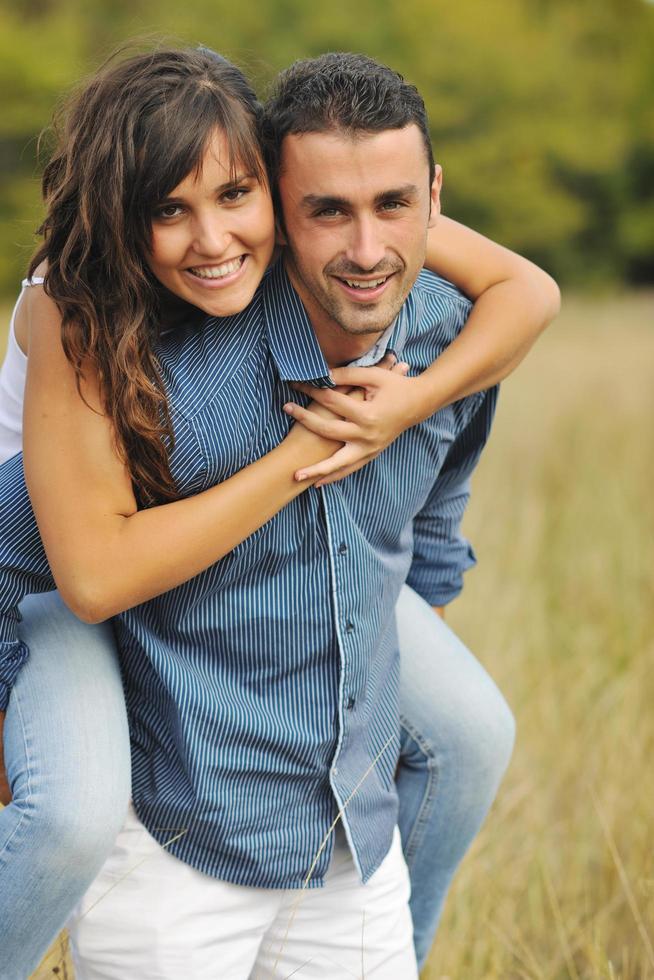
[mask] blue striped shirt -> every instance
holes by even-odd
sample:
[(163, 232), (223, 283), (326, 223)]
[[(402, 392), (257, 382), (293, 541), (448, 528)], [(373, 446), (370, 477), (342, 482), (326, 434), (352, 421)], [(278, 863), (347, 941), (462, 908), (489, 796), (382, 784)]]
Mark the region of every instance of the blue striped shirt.
[[(301, 887), (317, 855), (310, 886), (321, 884), (330, 859), (331, 843), (319, 850), (331, 823), (340, 809), (353, 856), (364, 881), (376, 870), (389, 848), (397, 814), (394, 774), (398, 752), (398, 651), (393, 607), (406, 578), (432, 604), (446, 603), (460, 590), (462, 573), (474, 560), (459, 531), (470, 475), (488, 435), (496, 398), (496, 389), (462, 399), (401, 436), (374, 461), (339, 484), (309, 489), (215, 565), (165, 594), (115, 617), (131, 731), (134, 804), (142, 822), (161, 844), (176, 836), (170, 852), (204, 872), (245, 886)], [(329, 385), (328, 368), (301, 303), (280, 263), (267, 276), (250, 306), (239, 315), (177, 330), (163, 337), (158, 354), (172, 409), (176, 439), (171, 468), (183, 495), (195, 494), (223, 480), (278, 445), (291, 423), (280, 407), (293, 396), (290, 380)], [(27, 593), (55, 587), (27, 499), (20, 455), (4, 465), (0, 482), (0, 637), (4, 680), (8, 687), (26, 653), (16, 637), (16, 603)], [(376, 356), (388, 345), (419, 374), (458, 335), (471, 304), (444, 281), (423, 272)]]

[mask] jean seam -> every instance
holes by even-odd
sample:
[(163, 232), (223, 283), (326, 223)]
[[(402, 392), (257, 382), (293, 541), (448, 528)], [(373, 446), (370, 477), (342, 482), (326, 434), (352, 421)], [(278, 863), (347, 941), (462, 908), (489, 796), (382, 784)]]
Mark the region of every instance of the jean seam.
[(426, 813), (434, 801), (439, 777), (438, 759), (432, 748), (406, 718), (400, 715), (400, 725), (418, 746), (427, 759), (428, 780), (411, 833), (403, 848), (406, 862), (408, 866), (422, 842), (425, 829), (430, 822), (426, 817)]
[[(26, 768), (27, 790), (24, 803), (29, 804), (32, 798), (32, 766), (31, 768), (29, 745), (23, 715), (20, 704), (20, 697), (15, 687), (11, 693), (14, 700), (14, 708), (16, 712), (22, 734), (25, 757)], [(0, 851), (0, 857), (7, 853), (26, 820), (27, 816), (25, 808), (19, 808), (20, 817), (12, 833)]]

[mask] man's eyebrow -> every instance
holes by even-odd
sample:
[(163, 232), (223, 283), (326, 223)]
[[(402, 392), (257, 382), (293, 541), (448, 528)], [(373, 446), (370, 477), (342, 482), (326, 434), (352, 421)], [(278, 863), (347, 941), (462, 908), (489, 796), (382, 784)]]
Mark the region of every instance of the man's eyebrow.
[(380, 203), (385, 201), (392, 200), (415, 197), (419, 194), (419, 189), (415, 184), (410, 183), (391, 189), (387, 190), (379, 194), (375, 199), (375, 203)]
[(346, 199), (341, 197), (330, 195), (326, 195), (308, 194), (303, 197), (301, 203), (306, 209), (325, 208), (339, 208), (346, 207), (351, 203)]
[[(341, 209), (351, 206), (351, 202), (346, 198), (333, 195), (308, 194), (303, 197), (301, 203), (304, 208), (308, 209), (335, 208)], [(404, 185), (386, 190), (375, 196), (373, 203), (377, 204), (392, 200), (417, 197), (420, 189), (412, 182)]]

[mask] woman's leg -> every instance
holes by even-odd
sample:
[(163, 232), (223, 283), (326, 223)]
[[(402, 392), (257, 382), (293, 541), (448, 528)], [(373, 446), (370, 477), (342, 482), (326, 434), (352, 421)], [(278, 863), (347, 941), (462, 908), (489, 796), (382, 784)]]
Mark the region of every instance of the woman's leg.
[(515, 730), (514, 719), (500, 691), (479, 663), (435, 612), (412, 590), (405, 586), (398, 600), (397, 613), (401, 658), (401, 700), (402, 747), (396, 782), (400, 801), (399, 824), (412, 887), (411, 906), (417, 959), (422, 966), (430, 948), (450, 881), (491, 806), (512, 751)]
[(23, 980), (32, 972), (101, 867), (123, 823), (130, 793), (129, 738), (113, 633), (109, 624), (89, 626), (74, 618), (55, 593), (27, 598), (22, 605), (21, 636), (31, 653), (13, 688), (5, 721), (4, 738), (5, 763), (14, 801), (0, 813), (0, 977), (4, 980)]

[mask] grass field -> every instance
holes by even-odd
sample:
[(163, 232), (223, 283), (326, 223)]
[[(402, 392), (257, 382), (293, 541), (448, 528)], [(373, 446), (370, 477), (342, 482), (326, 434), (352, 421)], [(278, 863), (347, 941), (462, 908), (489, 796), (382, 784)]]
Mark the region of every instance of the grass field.
[[(518, 717), (518, 740), (514, 758), (496, 806), (456, 879), (424, 980), (643, 980), (654, 977), (654, 711), (654, 377), (654, 295), (599, 299), (569, 299), (560, 318), (515, 377), (505, 384), (491, 445), (477, 472), (466, 529), (478, 552), (479, 568), (469, 574), (465, 594), (448, 612), (449, 621), (496, 678)], [(43, 979), (73, 974), (57, 952), (35, 976)]]

